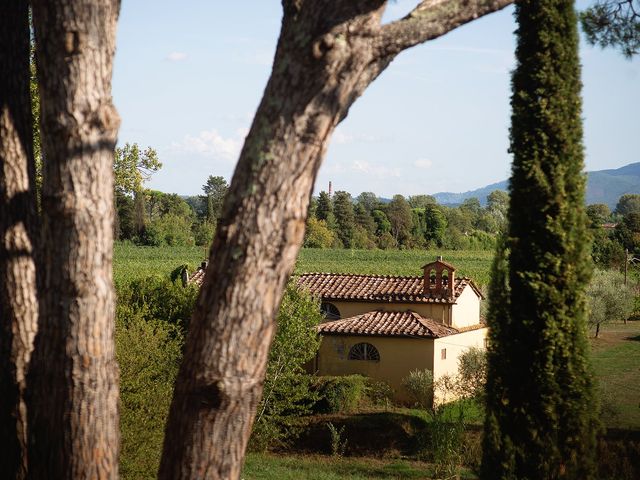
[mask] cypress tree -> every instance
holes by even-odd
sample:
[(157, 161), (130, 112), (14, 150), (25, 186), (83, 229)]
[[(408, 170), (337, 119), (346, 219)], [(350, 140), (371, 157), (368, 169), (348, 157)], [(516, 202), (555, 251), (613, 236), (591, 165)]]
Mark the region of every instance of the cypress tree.
[(576, 17), (573, 0), (516, 0), (518, 26), (517, 65), (513, 75), (511, 146), (513, 164), (510, 184), (509, 233), (497, 256), (490, 294), (489, 324), (490, 328), (489, 367), (482, 479), (588, 479), (594, 477), (598, 407), (595, 397), (585, 328), (586, 312), (585, 290), (590, 274), (584, 195), (583, 155), (580, 90), (581, 86)]

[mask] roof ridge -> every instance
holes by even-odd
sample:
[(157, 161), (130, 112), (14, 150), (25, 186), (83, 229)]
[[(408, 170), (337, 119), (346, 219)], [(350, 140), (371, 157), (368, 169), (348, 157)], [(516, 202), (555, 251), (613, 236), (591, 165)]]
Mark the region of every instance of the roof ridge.
[(415, 279), (420, 279), (424, 278), (423, 275), (392, 275), (388, 274), (384, 275), (380, 274), (373, 274), (351, 273), (322, 272), (304, 272), (306, 273), (294, 274), (294, 276), (324, 275), (345, 276), (370, 277), (368, 278), (392, 278)]

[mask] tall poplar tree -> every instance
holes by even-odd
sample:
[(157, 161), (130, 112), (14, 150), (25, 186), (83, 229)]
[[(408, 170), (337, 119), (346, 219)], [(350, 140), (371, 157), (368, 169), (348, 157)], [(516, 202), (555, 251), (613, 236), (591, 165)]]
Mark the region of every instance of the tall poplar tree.
[(518, 26), (517, 65), (512, 78), (512, 101), (511, 150), (514, 156), (511, 179), (508, 239), (497, 258), (491, 291), (488, 395), (483, 466), (483, 479), (593, 479), (597, 411), (585, 329), (585, 291), (590, 275), (584, 196), (583, 155), (578, 40), (574, 2), (570, 0), (522, 0), (515, 3)]

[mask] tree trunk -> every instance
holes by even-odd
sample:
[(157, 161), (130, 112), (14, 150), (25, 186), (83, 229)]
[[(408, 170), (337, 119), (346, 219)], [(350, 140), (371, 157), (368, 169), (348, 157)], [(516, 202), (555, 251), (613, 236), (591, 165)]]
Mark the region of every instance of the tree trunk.
[(37, 324), (38, 307), (37, 303), (35, 253), (35, 171), (33, 155), (33, 136), (30, 93), (30, 60), (28, 1), (14, 0), (0, 3), (0, 101), (0, 469), (4, 478), (24, 479), (27, 472), (27, 422), (25, 398), (26, 383), (25, 379)]
[(43, 248), (39, 327), (28, 377), (29, 437), (29, 474), (32, 478), (79, 479), (98, 479), (117, 478), (119, 443), (117, 369), (114, 353), (114, 296), (112, 283), (113, 213), (113, 158), (119, 118), (111, 100), (111, 78), (119, 0), (64, 0), (53, 2), (38, 0), (32, 3), (36, 42), (36, 56), (40, 90), (42, 147), (45, 159), (42, 198), (43, 222)]
[(382, 26), (380, 22), (386, 2), (382, 0), (300, 0), (283, 2), (284, 16), (272, 73), (239, 159), (218, 226), (205, 279), (190, 326), (184, 359), (179, 373), (167, 427), (159, 475), (161, 479), (238, 478), (257, 405), (261, 395), (268, 351), (275, 327), (274, 320), (285, 284), (290, 274), (303, 238), (308, 205), (314, 182), (332, 132), (354, 102), (401, 50), (440, 35), (479, 16), (503, 7), (511, 1), (424, 1), (407, 18)]

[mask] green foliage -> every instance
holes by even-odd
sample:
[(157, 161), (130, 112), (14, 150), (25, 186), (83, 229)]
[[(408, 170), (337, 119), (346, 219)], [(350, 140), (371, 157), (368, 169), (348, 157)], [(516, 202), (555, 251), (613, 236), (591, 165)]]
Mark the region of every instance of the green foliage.
[(314, 381), (314, 389), (318, 395), (318, 400), (313, 410), (323, 413), (346, 413), (354, 411), (361, 403), (365, 401), (367, 393), (367, 378), (360, 375), (349, 375), (333, 377), (329, 376), (317, 377)]
[(331, 248), (335, 240), (335, 236), (332, 230), (328, 228), (327, 223), (323, 220), (318, 220), (312, 216), (308, 218), (303, 246), (309, 248)]
[(484, 400), (485, 388), (487, 372), (487, 358), (486, 351), (476, 347), (472, 347), (461, 354), (458, 359), (458, 370), (457, 379), (458, 385), (457, 389), (461, 398), (472, 398)]
[(394, 195), (392, 201), (387, 205), (386, 214), (391, 226), (391, 230), (390, 232), (398, 245), (411, 235), (410, 233), (412, 225), (412, 212), (409, 204), (402, 195)]
[(362, 192), (356, 199), (358, 205), (362, 205), (366, 211), (370, 213), (378, 207), (379, 201), (378, 197), (375, 193), (371, 192)]
[(345, 454), (348, 441), (345, 437), (344, 439), (345, 424), (339, 428), (335, 427), (330, 421), (326, 424), (330, 433), (331, 439), (330, 447), (331, 449), (331, 453), (333, 457), (341, 457)]
[(515, 4), (518, 24), (517, 66), (513, 74), (511, 148), (514, 158), (510, 188), (508, 270), (504, 252), (498, 254), (491, 288), (489, 322), (491, 329), (484, 452), (482, 478), (498, 479), (593, 478), (596, 433), (598, 429), (598, 408), (589, 361), (585, 329), (586, 311), (585, 289), (589, 278), (588, 248), (584, 202), (583, 151), (577, 28), (573, 0), (524, 0)]
[(135, 278), (127, 284), (120, 284), (117, 288), (117, 307), (119, 316), (126, 318), (128, 314), (149, 321), (162, 321), (186, 329), (194, 307), (198, 289), (194, 284), (184, 288), (179, 281), (175, 283), (165, 277), (153, 276)]
[(588, 289), (589, 311), (588, 324), (592, 327), (596, 327), (596, 335), (597, 337), (601, 324), (609, 322), (616, 322), (627, 320), (632, 313), (634, 308), (634, 299), (635, 295), (633, 289), (629, 286), (624, 284), (624, 277), (619, 272), (598, 270), (595, 271)]
[(298, 288), (292, 282), (287, 286), (277, 317), (277, 330), (270, 349), (262, 399), (258, 407), (251, 443), (253, 449), (263, 449), (286, 442), (295, 436), (295, 417), (309, 413), (316, 398), (310, 388), (311, 378), (303, 369), (304, 364), (313, 359), (319, 347), (319, 338), (314, 328), (323, 320), (318, 302), (305, 291)]
[(191, 229), (191, 222), (185, 217), (169, 213), (151, 222), (146, 229), (146, 235), (145, 242), (147, 245), (158, 246), (167, 245), (171, 246), (184, 245), (193, 245), (195, 244)]
[(319, 195), (317, 200), (316, 211), (316, 218), (319, 220), (324, 220), (330, 226), (334, 220), (333, 213), (333, 205), (330, 197), (328, 193), (322, 190)]
[(120, 369), (120, 408), (121, 442), (120, 471), (122, 478), (137, 479), (154, 478), (158, 470), (164, 434), (164, 428), (171, 401), (174, 383), (181, 359), (184, 340), (182, 332), (179, 328), (166, 322), (145, 318), (142, 312), (133, 312), (129, 309), (118, 308), (115, 334), (116, 354)]
[(207, 220), (203, 220), (202, 222), (198, 222), (193, 225), (192, 229), (193, 237), (195, 245), (202, 246), (209, 246), (212, 242), (214, 237), (215, 231), (215, 225)]
[(214, 224), (216, 223), (222, 212), (223, 203), (229, 187), (226, 180), (220, 176), (209, 176), (205, 185), (203, 185), (202, 189), (205, 195), (206, 209), (206, 219), (209, 223)]
[(411, 396), (417, 405), (424, 409), (429, 409), (433, 406), (434, 383), (433, 374), (431, 370), (424, 369), (426, 370), (416, 370), (410, 371), (409, 375), (402, 380), (402, 384)]
[(416, 195), (408, 197), (408, 202), (411, 208), (414, 209), (418, 208), (420, 209), (424, 209), (437, 204), (436, 198), (431, 195)]
[(162, 165), (158, 158), (157, 153), (153, 148), (149, 147), (145, 150), (141, 150), (137, 143), (130, 144), (126, 143), (124, 147), (115, 149), (114, 162), (114, 184), (116, 192), (126, 195), (130, 195), (142, 190), (143, 183), (150, 179), (151, 175), (160, 169)]
[(353, 203), (351, 196), (348, 192), (341, 191), (337, 191), (334, 196), (333, 201), (333, 211), (336, 223), (336, 232), (337, 236), (345, 248), (351, 248), (352, 244), (353, 235), (355, 227), (355, 217)]
[(596, 3), (581, 13), (580, 19), (588, 41), (593, 45), (599, 45), (604, 48), (609, 47), (619, 48), (626, 57), (632, 57), (640, 52), (640, 3), (636, 0), (598, 0)]
[(600, 203), (601, 204), (592, 204), (587, 206), (586, 211), (587, 216), (589, 219), (591, 228), (595, 228), (600, 227), (602, 224), (610, 220), (611, 212), (608, 205)]
[(624, 216), (631, 213), (640, 213), (640, 194), (625, 194), (620, 197), (616, 206), (615, 211), (618, 215)]

